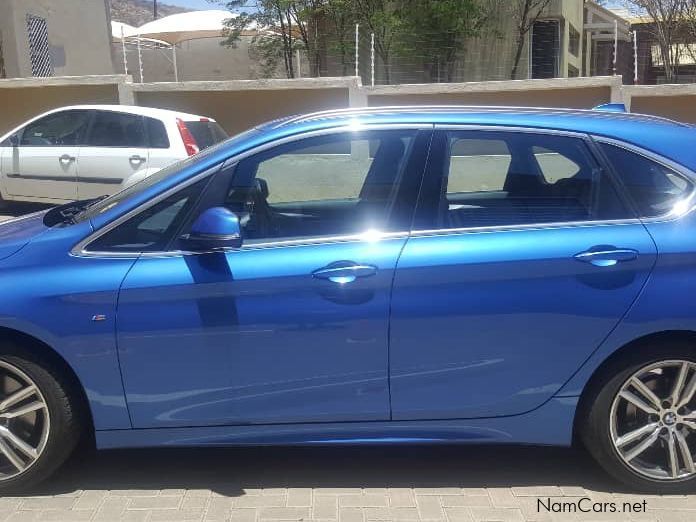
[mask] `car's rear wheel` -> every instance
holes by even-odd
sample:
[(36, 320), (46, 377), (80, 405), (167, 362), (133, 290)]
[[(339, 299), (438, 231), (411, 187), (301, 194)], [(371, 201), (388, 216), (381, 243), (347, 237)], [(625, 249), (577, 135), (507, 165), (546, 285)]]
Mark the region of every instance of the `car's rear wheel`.
[(696, 465), (694, 459), (696, 448), (696, 347), (680, 344), (647, 348), (614, 364), (613, 369), (600, 384), (599, 391), (590, 407), (582, 429), (582, 437), (587, 447), (603, 467), (618, 479), (637, 489), (668, 493), (691, 491), (696, 487)]
[(30, 487), (37, 484), (49, 476), (65, 461), (77, 444), (81, 430), (80, 417), (70, 396), (67, 382), (45, 362), (32, 356), (12, 349), (11, 353), (0, 353), (0, 494), (6, 491)]

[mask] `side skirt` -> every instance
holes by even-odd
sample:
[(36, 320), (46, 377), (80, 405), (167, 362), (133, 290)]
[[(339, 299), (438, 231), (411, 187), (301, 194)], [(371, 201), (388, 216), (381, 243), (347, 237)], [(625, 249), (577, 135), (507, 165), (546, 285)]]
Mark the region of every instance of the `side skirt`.
[(572, 441), (573, 423), (578, 397), (560, 397), (552, 399), (538, 409), (522, 415), (481, 419), (421, 421), (352, 422), (336, 423), (223, 426), (113, 430), (96, 431), (97, 448), (103, 449), (170, 446), (186, 447), (191, 446), (297, 445), (368, 444), (410, 443), (436, 444), (459, 443), (484, 444), (494, 443), (569, 446)]

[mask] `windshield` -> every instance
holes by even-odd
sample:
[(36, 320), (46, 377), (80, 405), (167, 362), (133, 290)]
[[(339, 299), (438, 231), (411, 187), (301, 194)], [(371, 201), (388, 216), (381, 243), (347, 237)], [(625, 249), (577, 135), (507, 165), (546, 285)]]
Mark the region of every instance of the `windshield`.
[(110, 210), (121, 204), (125, 201), (155, 185), (169, 176), (181, 170), (214, 153), (221, 148), (234, 141), (241, 140), (258, 131), (255, 129), (250, 129), (229, 139), (212, 146), (201, 152), (186, 159), (174, 163), (154, 173), (140, 181), (112, 195), (87, 206), (83, 211), (72, 218), (73, 222), (80, 222), (94, 217)]

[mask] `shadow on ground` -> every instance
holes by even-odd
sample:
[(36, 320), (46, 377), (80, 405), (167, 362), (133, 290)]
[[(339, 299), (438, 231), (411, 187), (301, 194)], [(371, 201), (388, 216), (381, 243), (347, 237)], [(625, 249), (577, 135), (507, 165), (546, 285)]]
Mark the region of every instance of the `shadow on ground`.
[(568, 449), (529, 447), (415, 446), (390, 446), (386, 447), (221, 448), (117, 450), (82, 453), (75, 457), (53, 478), (31, 494), (57, 494), (80, 490), (113, 490), (208, 489), (226, 496), (241, 496), (246, 488), (299, 488), (466, 487), (579, 486), (592, 491), (621, 491), (621, 486), (609, 479), (584, 451)]

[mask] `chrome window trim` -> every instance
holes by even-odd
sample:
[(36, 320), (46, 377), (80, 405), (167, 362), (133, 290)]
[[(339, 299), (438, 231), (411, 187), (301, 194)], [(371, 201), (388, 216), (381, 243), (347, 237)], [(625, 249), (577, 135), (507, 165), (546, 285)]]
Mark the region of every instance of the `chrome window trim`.
[(504, 125), (486, 124), (457, 124), (449, 123), (447, 124), (435, 124), (435, 131), (442, 130), (476, 131), (495, 132), (505, 132), (526, 133), (573, 137), (586, 141), (590, 138), (590, 134), (576, 131), (571, 131), (540, 127), (525, 127)]
[[(433, 130), (433, 123), (413, 124), (363, 124), (358, 122), (335, 127), (299, 133), (270, 141), (257, 146), (223, 160), (206, 170), (163, 192), (137, 207), (120, 216), (89, 235), (76, 244), (70, 251), (70, 255), (80, 257), (136, 258), (142, 256), (154, 257), (152, 256), (184, 255), (193, 253), (183, 251), (131, 252), (87, 251), (89, 244), (139, 213), (148, 209), (176, 192), (217, 173), (220, 169), (237, 163), (249, 157), (281, 145), (313, 137), (350, 132), (363, 132), (383, 130)], [(326, 242), (327, 236), (316, 236), (299, 240), (303, 244), (320, 244)], [(355, 240), (356, 235), (338, 236)], [(285, 241), (267, 243), (274, 246)], [(241, 249), (228, 249), (230, 250), (244, 250), (244, 244)], [(250, 249), (256, 246), (250, 245)]]
[[(684, 166), (670, 159), (638, 146), (610, 137), (591, 135), (591, 138), (597, 143), (603, 143), (615, 146), (643, 157), (661, 165), (671, 170), (677, 175), (689, 183), (691, 187), (691, 192), (681, 201), (685, 202), (685, 209), (681, 211), (672, 210), (660, 216), (648, 217), (639, 217), (639, 220), (644, 223), (657, 223), (674, 221), (680, 219), (693, 211), (696, 207), (696, 173)], [(618, 177), (621, 177), (620, 172), (617, 172)]]
[(641, 224), (641, 220), (637, 218), (631, 218), (627, 219), (622, 219), (610, 220), (555, 222), (526, 224), (508, 225), (499, 225), (476, 227), (465, 227), (446, 229), (433, 229), (415, 230), (411, 232), (410, 237), (426, 237), (437, 236), (458, 235), (478, 233), (507, 232), (534, 230), (542, 230), (568, 228), (581, 228), (601, 226), (616, 226)]

